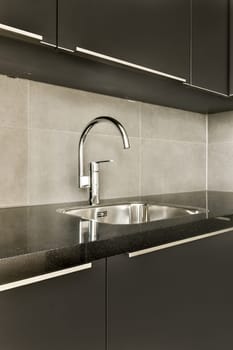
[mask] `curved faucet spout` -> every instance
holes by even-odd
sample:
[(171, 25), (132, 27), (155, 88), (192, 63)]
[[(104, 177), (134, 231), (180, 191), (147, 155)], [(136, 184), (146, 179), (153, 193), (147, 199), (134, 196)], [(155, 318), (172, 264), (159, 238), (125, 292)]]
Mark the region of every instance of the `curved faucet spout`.
[(84, 144), (87, 136), (90, 131), (93, 127), (95, 125), (102, 122), (109, 122), (113, 124), (118, 130), (122, 136), (123, 146), (126, 149), (130, 148), (130, 145), (128, 136), (126, 131), (122, 124), (117, 120), (111, 117), (107, 116), (100, 116), (90, 121), (85, 128), (80, 138), (79, 145), (79, 159), (78, 163), (79, 181), (79, 187), (81, 188), (85, 188), (90, 187), (90, 176), (85, 176), (84, 173)]

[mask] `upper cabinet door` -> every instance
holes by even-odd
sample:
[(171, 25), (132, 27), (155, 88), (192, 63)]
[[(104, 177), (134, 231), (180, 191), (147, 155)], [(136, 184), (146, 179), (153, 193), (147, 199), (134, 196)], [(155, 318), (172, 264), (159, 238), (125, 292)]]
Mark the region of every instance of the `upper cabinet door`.
[(230, 96), (233, 96), (233, 0), (230, 0), (229, 13), (230, 11), (229, 20), (230, 18), (229, 29), (230, 32), (229, 37), (229, 71), (230, 69), (229, 76), (229, 90)]
[(192, 33), (191, 48), (192, 58), (191, 62), (190, 83), (198, 87), (210, 90), (222, 94), (228, 95), (228, 0), (192, 0)]
[(112, 57), (156, 70), (185, 79), (189, 77), (189, 46), (190, 8), (189, 1), (185, 0), (98, 0), (58, 0), (58, 40), (59, 46), (68, 49), (75, 50), (76, 47)]
[[(56, 0), (42, 0), (38, 1), (24, 0), (0, 0), (0, 28), (1, 34), (5, 34), (14, 37), (25, 39), (30, 39), (30, 34), (32, 34), (31, 38), (33, 39), (35, 34), (39, 41), (40, 39), (48, 43), (56, 45)], [(22, 31), (26, 31), (28, 33), (23, 33)], [(4, 27), (9, 26), (10, 28)]]

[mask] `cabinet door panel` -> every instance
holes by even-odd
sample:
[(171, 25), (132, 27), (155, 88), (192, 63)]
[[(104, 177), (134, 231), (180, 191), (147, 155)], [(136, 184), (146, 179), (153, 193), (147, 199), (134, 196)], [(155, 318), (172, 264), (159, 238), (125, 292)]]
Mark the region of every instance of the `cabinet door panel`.
[(228, 0), (192, 0), (192, 65), (191, 70), (192, 76), (191, 81), (194, 85), (228, 95)]
[(73, 49), (77, 46), (145, 66), (168, 73), (176, 75), (184, 78), (188, 78), (189, 68), (189, 1), (185, 0), (147, 0), (143, 1), (127, 0), (59, 0), (59, 33), (58, 38), (60, 46)]
[(229, 12), (230, 10), (229, 17), (230, 22), (229, 25), (230, 32), (229, 39), (229, 56), (230, 54), (229, 61), (229, 71), (230, 69), (229, 75), (230, 73), (229, 84), (230, 94), (232, 97), (233, 93), (233, 0), (229, 0)]
[(22, 0), (19, 1), (15, 0), (0, 0), (0, 23), (33, 33), (38, 34), (43, 36), (43, 40), (50, 43), (55, 44), (56, 42), (56, 0), (42, 0), (38, 1)]
[(98, 261), (93, 264), (92, 269), (84, 270), (79, 272), (7, 291), (0, 293), (0, 332), (1, 348), (5, 350), (69, 350), (93, 350), (91, 349), (103, 350), (105, 345), (105, 292), (104, 261)]
[(140, 350), (145, 349), (150, 350), (154, 349), (175, 350), (231, 350), (233, 345), (233, 281), (231, 277), (231, 273), (233, 262), (233, 233), (228, 234), (179, 246), (130, 259), (124, 255), (113, 257), (108, 259), (109, 305), (108, 311), (109, 327), (109, 350), (128, 349)]

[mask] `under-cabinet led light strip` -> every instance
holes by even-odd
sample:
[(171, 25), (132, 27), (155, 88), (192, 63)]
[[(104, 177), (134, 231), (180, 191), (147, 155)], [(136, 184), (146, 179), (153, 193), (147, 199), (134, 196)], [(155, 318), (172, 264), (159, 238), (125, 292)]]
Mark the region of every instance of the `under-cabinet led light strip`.
[(41, 41), (43, 40), (43, 36), (41, 35), (30, 32), (16, 28), (11, 26), (5, 25), (0, 23), (0, 33), (7, 34), (14, 36), (18, 36), (28, 38), (26, 39), (31, 39)]
[(185, 85), (189, 87), (203, 91), (208, 92), (212, 94), (213, 94), (224, 97), (228, 98), (231, 96), (227, 94), (226, 94), (213, 90), (207, 88), (201, 87), (197, 85), (192, 84), (185, 82), (184, 81), (184, 85)]
[(95, 57), (112, 62), (122, 65), (130, 67), (135, 69), (144, 71), (150, 73), (158, 75), (175, 80), (182, 82), (186, 82), (186, 79), (169, 74), (156, 70), (143, 66), (132, 63), (128, 61), (123, 60), (110, 56), (106, 55), (93, 51), (82, 48), (77, 46), (76, 48), (76, 52), (82, 53), (87, 55)]

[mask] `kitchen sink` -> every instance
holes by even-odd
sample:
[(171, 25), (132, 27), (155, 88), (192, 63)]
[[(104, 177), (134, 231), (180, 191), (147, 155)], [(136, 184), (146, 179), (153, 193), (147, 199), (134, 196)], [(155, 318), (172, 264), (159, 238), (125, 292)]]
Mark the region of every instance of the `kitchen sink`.
[(94, 206), (76, 207), (70, 208), (58, 209), (58, 212), (69, 215), (78, 217), (85, 220), (89, 220), (94, 221), (99, 223), (124, 225), (131, 224), (138, 224), (156, 221), (161, 220), (166, 220), (184, 216), (202, 214), (206, 212), (206, 209), (188, 207), (184, 207), (164, 205), (142, 202), (135, 202), (131, 203), (115, 204), (108, 205)]

